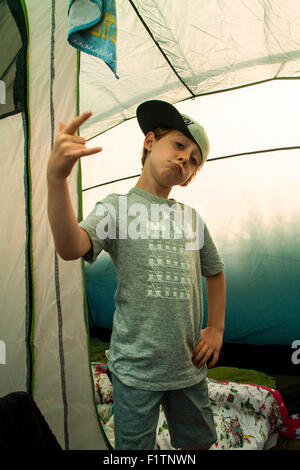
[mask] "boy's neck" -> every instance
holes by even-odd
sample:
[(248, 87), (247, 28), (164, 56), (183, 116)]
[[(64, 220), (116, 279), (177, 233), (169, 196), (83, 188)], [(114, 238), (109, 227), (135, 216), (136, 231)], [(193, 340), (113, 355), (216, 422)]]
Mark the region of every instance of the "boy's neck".
[(169, 195), (171, 191), (172, 187), (163, 187), (158, 184), (154, 182), (147, 181), (144, 177), (143, 179), (143, 174), (142, 174), (139, 179), (136, 185), (136, 187), (148, 192), (159, 197), (166, 199), (168, 199)]

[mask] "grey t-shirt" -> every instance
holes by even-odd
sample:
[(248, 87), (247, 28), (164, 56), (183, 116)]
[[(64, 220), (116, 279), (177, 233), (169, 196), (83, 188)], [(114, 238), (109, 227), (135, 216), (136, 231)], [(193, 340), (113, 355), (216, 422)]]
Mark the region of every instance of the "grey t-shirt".
[(93, 210), (80, 225), (89, 235), (92, 242), (93, 252), (84, 259), (90, 262), (94, 262), (102, 249), (109, 253), (116, 269), (118, 286), (115, 296), (115, 311), (113, 321), (113, 328), (108, 356), (108, 364), (111, 371), (126, 385), (145, 390), (174, 390), (191, 386), (201, 381), (206, 375), (206, 367), (196, 368), (192, 361), (192, 353), (196, 345), (200, 341), (203, 316), (202, 276), (214, 275), (224, 270), (224, 265), (207, 229), (206, 225), (195, 210), (172, 199), (164, 199), (135, 187), (125, 195), (112, 194), (97, 204)]

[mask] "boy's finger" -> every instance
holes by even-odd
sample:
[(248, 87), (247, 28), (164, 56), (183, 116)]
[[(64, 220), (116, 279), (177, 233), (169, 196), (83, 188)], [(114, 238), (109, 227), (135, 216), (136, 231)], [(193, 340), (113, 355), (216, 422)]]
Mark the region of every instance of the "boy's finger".
[(95, 147), (91, 148), (83, 148), (77, 151), (72, 152), (72, 156), (76, 158), (80, 158), (86, 156), (92, 155), (102, 151), (102, 147)]
[(69, 125), (68, 125), (64, 128), (64, 132), (71, 135), (74, 135), (82, 124), (88, 119), (89, 119), (92, 114), (92, 112), (88, 111), (73, 119)]
[(215, 352), (212, 357), (212, 359), (208, 364), (208, 368), (210, 368), (214, 367), (217, 362), (219, 358), (219, 354), (216, 352)]
[(62, 122), (60, 122), (59, 125), (59, 132), (61, 132), (66, 126), (67, 125)]
[(72, 143), (77, 144), (85, 145), (86, 143), (86, 139), (84, 137), (76, 136), (78, 135), (72, 136), (74, 135), (67, 137), (68, 141)]
[(192, 357), (196, 356), (205, 346), (204, 342), (205, 341), (201, 340), (200, 341), (196, 346), (192, 354)]

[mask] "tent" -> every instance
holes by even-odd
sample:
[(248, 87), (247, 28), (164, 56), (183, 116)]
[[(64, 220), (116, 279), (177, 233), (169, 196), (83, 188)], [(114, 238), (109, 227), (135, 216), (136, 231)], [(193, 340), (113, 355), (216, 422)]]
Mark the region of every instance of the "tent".
[[(300, 338), (298, 285), (300, 252), (299, 243), (299, 135), (291, 130), (297, 118), (290, 118), (298, 107), (300, 68), (300, 13), (298, 0), (165, 0), (117, 0), (117, 77), (103, 60), (74, 49), (68, 42), (68, 4), (60, 1), (40, 2), (33, 0), (1, 0), (0, 6), (1, 49), (0, 76), (1, 196), (0, 200), (1, 238), (0, 396), (20, 389), (31, 393), (64, 449), (106, 449), (108, 445), (97, 416), (89, 357), (84, 263), (80, 260), (65, 262), (56, 255), (47, 216), (46, 165), (60, 121), (68, 122), (80, 111), (91, 109), (94, 115), (81, 130), (81, 135), (91, 139), (101, 134), (104, 143), (107, 134), (112, 133), (114, 145), (121, 144), (122, 151), (104, 154), (100, 163), (91, 158), (78, 164), (69, 181), (72, 200), (79, 220), (98, 198), (110, 192), (122, 192), (133, 184), (140, 169), (139, 158), (134, 153), (141, 141), (124, 144), (124, 138), (129, 136), (128, 126), (116, 139), (117, 125), (134, 126), (136, 105), (146, 99), (163, 99), (176, 104), (183, 110), (192, 101), (195, 117), (203, 122), (213, 143), (210, 159), (202, 173), (180, 197), (205, 208), (206, 218), (227, 266), (229, 304), (227, 342), (289, 343)], [(263, 103), (272, 86), (277, 100), (268, 110)], [(249, 102), (256, 111), (250, 125), (243, 120), (249, 111)], [(230, 99), (237, 95), (242, 111), (235, 110)], [(131, 145), (131, 158), (123, 158), (126, 145)], [(258, 133), (266, 137), (261, 148), (256, 143)], [(249, 90), (250, 98), (244, 106), (242, 93)], [(100, 177), (94, 180), (96, 163), (100, 165)], [(271, 131), (265, 130), (272, 118)]]

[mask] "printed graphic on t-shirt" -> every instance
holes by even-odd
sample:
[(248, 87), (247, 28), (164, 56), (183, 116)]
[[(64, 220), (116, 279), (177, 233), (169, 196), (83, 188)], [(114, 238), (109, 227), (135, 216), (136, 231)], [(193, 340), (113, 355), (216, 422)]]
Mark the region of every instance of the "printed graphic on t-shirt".
[(181, 300), (190, 300), (191, 277), (189, 259), (186, 255), (186, 252), (183, 240), (165, 239), (154, 239), (148, 240), (148, 268), (147, 291), (147, 297), (176, 299)]

